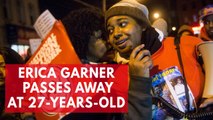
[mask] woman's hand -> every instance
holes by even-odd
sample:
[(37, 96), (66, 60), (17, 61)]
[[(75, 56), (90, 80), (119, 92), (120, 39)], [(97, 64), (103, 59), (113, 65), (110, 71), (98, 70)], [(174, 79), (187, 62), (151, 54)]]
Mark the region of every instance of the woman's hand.
[(209, 98), (208, 98), (203, 101), (200, 106), (200, 108), (203, 108), (209, 106), (207, 105), (212, 105), (213, 103), (213, 97)]
[(144, 48), (144, 44), (143, 44), (139, 46), (138, 46), (134, 49), (133, 50), (130, 56), (129, 65), (130, 74), (133, 75), (143, 77), (150, 77), (150, 76), (149, 72), (153, 65), (152, 59), (151, 58), (150, 51), (143, 49)]

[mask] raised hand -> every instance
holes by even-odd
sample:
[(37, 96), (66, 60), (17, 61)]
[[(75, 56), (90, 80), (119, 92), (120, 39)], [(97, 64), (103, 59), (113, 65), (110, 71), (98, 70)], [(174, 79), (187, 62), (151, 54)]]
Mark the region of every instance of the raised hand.
[(133, 50), (130, 56), (129, 65), (129, 70), (131, 75), (133, 75), (143, 77), (150, 77), (150, 76), (149, 72), (152, 67), (153, 67), (153, 63), (151, 58), (150, 51), (148, 50), (143, 49), (145, 45), (143, 44), (139, 46), (138, 46), (134, 49)]

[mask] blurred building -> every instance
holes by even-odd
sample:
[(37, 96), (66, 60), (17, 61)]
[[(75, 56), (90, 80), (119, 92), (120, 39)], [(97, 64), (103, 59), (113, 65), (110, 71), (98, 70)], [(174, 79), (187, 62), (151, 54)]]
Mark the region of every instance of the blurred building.
[(213, 1), (211, 0), (178, 0), (176, 1), (177, 9), (177, 16), (179, 16), (178, 19), (180, 25), (186, 24), (190, 25), (194, 25), (199, 24), (199, 10), (200, 10), (205, 6), (209, 4), (213, 4)]
[[(22, 45), (27, 46), (29, 43), (29, 38), (36, 38), (37, 35), (33, 28), (33, 25), (40, 13), (47, 9), (58, 19), (60, 19), (66, 15), (70, 11), (75, 9), (79, 9), (83, 7), (93, 7), (101, 9), (104, 11), (112, 5), (121, 0), (0, 0), (0, 45)], [(168, 24), (168, 32), (172, 32), (172, 28), (178, 29), (180, 25), (186, 24), (190, 25), (195, 26), (199, 23), (198, 14), (199, 10), (208, 4), (213, 4), (213, 0), (136, 0), (144, 4), (148, 7), (151, 23), (155, 20), (152, 15), (157, 12), (160, 14), (160, 17), (166, 20)]]
[[(178, 29), (181, 25), (186, 24), (196, 28), (200, 28), (199, 25), (199, 10), (200, 10), (205, 6), (209, 4), (213, 4), (213, 1), (211, 0), (148, 0), (148, 1), (144, 3), (147, 5), (150, 11), (150, 18), (153, 23), (154, 19), (152, 17), (153, 13), (157, 11), (158, 12), (160, 13), (160, 17), (164, 18), (167, 22), (168, 24), (168, 32), (173, 34), (169, 34), (171, 35), (175, 35)], [(172, 31), (175, 30), (176, 27), (176, 31)]]
[(202, 26), (201, 25), (199, 19), (199, 12), (202, 8), (206, 6), (206, 5), (213, 4), (213, 1), (211, 0), (186, 0), (188, 1), (184, 0), (177, 0), (176, 3), (177, 7), (176, 5), (176, 14), (178, 17), (177, 16), (179, 28), (182, 25), (187, 25), (191, 26), (193, 30), (196, 35), (200, 33), (200, 30)]
[(36, 32), (34, 31), (33, 26), (34, 23), (40, 13), (39, 7), (38, 0), (0, 0), (0, 45), (4, 45), (9, 46), (13, 45), (13, 48), (20, 53), (23, 54), (25, 54), (21, 52), (27, 52), (25, 51), (28, 47), (30, 38), (36, 38), (38, 37)]

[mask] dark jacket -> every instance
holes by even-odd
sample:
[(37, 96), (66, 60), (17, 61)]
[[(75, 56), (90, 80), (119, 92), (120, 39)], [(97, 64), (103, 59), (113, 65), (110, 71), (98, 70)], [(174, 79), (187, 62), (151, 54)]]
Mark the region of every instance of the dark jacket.
[(118, 113), (71, 113), (63, 117), (62, 120), (151, 120), (152, 110), (151, 111), (152, 103), (152, 99), (150, 91), (151, 91), (151, 82), (152, 82), (150, 78), (145, 78), (134, 76), (130, 76), (130, 84), (128, 94), (128, 113), (124, 114)]

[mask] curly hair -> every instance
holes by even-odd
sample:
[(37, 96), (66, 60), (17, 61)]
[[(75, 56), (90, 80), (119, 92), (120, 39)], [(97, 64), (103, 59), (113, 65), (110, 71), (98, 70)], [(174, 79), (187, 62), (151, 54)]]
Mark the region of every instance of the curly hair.
[[(62, 19), (62, 23), (63, 23), (70, 39), (72, 44), (73, 44), (74, 48), (80, 59), (86, 59), (86, 55), (88, 50), (88, 45), (90, 38), (94, 33), (94, 31), (100, 30), (104, 32), (102, 33), (107, 33), (105, 32), (104, 21), (104, 16), (100, 9), (82, 8), (84, 9), (80, 9), (72, 11)], [(105, 38), (107, 36), (104, 34), (102, 34), (101, 38)]]
[[(0, 55), (2, 55), (5, 63), (8, 64), (23, 64), (24, 62), (24, 61), (20, 55), (15, 51), (9, 47), (0, 47)], [(3, 85), (1, 83), (0, 85), (0, 95), (1, 93), (0, 100), (0, 104), (3, 106), (4, 106), (5, 100), (5, 82), (4, 78), (5, 79), (2, 73), (1, 72), (0, 70), (0, 82), (2, 83), (3, 81)], [(2, 115), (4, 108), (4, 107), (0, 107), (0, 118), (1, 120), (4, 119), (8, 119), (10, 118), (16, 120), (15, 118), (12, 118), (12, 116), (2, 116)]]

